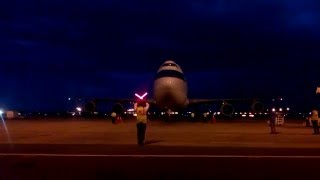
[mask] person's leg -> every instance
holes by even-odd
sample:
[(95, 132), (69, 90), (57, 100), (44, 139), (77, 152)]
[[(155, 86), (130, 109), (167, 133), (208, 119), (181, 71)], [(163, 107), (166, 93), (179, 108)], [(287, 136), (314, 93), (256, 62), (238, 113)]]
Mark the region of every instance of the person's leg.
[(275, 125), (276, 124), (272, 123), (271, 130), (272, 133), (275, 133)]
[(318, 121), (317, 119), (315, 125), (316, 123), (316, 134), (319, 134), (319, 130)]
[(275, 122), (271, 120), (270, 122), (270, 126), (271, 132), (269, 133), (273, 134), (275, 131)]
[(142, 145), (143, 142), (142, 137), (142, 128), (141, 127), (142, 123), (137, 123), (137, 136), (138, 144), (141, 145)]
[(145, 123), (141, 123), (141, 140), (143, 144), (145, 140), (146, 127), (146, 124)]
[(314, 133), (315, 135), (317, 132), (316, 128), (317, 124), (317, 121), (315, 120), (311, 120)]

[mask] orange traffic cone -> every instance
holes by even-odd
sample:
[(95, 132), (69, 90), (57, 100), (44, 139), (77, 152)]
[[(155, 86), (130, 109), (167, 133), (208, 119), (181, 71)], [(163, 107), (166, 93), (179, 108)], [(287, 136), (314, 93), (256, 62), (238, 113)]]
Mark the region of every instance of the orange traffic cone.
[(214, 115), (211, 120), (211, 123), (216, 123), (216, 119)]

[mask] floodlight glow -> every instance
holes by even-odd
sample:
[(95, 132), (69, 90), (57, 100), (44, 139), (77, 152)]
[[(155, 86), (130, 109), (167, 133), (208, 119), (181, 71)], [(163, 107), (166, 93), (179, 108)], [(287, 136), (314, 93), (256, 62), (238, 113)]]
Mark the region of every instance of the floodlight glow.
[(282, 111), (284, 109), (280, 108), (279, 107), (279, 111)]
[(75, 108), (77, 109), (77, 111), (81, 112), (83, 110), (79, 107)]
[(2, 115), (4, 113), (3, 110), (0, 110), (0, 115)]
[(272, 108), (272, 111), (275, 112), (276, 111), (275, 108)]

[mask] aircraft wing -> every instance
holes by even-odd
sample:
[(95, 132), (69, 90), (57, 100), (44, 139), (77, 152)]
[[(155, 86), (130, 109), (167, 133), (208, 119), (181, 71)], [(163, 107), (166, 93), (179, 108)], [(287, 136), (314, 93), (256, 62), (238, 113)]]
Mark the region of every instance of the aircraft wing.
[[(122, 106), (124, 104), (133, 103), (137, 102), (138, 98), (98, 98), (100, 97), (96, 98), (92, 97), (92, 98), (87, 97), (85, 98), (72, 98), (77, 100), (84, 103), (85, 105), (84, 107), (85, 111), (92, 112), (96, 110), (97, 106), (102, 103), (113, 103), (114, 105), (118, 105)], [(154, 105), (155, 103), (156, 102), (152, 99), (146, 99), (146, 100), (150, 105)]]
[(238, 102), (246, 102), (250, 104), (251, 104), (251, 109), (255, 112), (262, 112), (264, 108), (263, 102), (262, 104), (259, 99), (249, 98), (229, 98), (231, 99), (225, 98), (227, 99), (189, 99), (189, 106), (192, 106), (202, 104), (221, 103), (220, 111), (225, 115), (228, 116), (232, 115), (234, 111), (234, 108), (233, 103)]
[(229, 99), (189, 99), (189, 104), (203, 104), (207, 103), (222, 102), (243, 101), (251, 101), (256, 100), (258, 99), (248, 98), (231, 98)]
[[(139, 100), (136, 98), (91, 98), (90, 97), (91, 101), (100, 102), (109, 102), (122, 103), (126, 103), (135, 102)], [(152, 99), (146, 99), (147, 102), (151, 104), (155, 103), (156, 102)]]

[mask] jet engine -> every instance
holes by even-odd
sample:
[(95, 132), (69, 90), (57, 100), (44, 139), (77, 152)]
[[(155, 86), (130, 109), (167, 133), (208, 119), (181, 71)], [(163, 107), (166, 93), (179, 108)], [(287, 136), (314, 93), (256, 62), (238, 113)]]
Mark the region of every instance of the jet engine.
[(112, 108), (112, 112), (115, 112), (117, 114), (122, 114), (123, 112), (123, 105), (119, 103), (115, 103)]
[(96, 103), (93, 101), (89, 101), (91, 102), (86, 103), (85, 107), (85, 111), (89, 112), (93, 112), (96, 111)]
[(231, 116), (232, 115), (234, 111), (234, 107), (230, 104), (229, 103), (225, 103), (221, 106), (220, 111), (221, 113), (226, 116)]
[(264, 110), (264, 106), (263, 103), (257, 101), (255, 102), (251, 105), (251, 107), (252, 111), (258, 113), (262, 112)]

